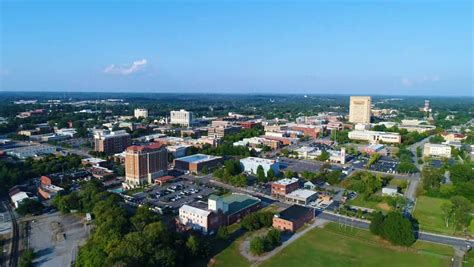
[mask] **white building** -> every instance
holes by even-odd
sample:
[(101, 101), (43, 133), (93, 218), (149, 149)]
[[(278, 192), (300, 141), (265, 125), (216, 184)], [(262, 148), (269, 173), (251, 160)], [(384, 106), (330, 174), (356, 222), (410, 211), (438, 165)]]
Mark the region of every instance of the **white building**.
[(134, 110), (134, 117), (138, 119), (139, 118), (147, 118), (148, 116), (148, 110), (146, 109), (140, 108), (138, 108)]
[(288, 202), (302, 205), (306, 205), (313, 201), (317, 199), (317, 194), (315, 191), (306, 189), (298, 189), (291, 192), (285, 196), (285, 200)]
[(182, 109), (178, 111), (171, 111), (170, 114), (170, 122), (171, 124), (175, 124), (183, 126), (188, 127), (193, 124), (193, 113), (185, 110), (183, 109)]
[(212, 212), (208, 210), (202, 209), (184, 204), (179, 210), (179, 222), (184, 225), (202, 233), (207, 234), (209, 229), (209, 219)]
[(26, 192), (21, 191), (11, 196), (11, 200), (14, 205), (15, 208), (18, 208), (22, 201), (23, 201), (26, 199), (38, 199), (35, 197), (30, 196), (27, 192)]
[(376, 143), (380, 142), (389, 143), (401, 143), (401, 137), (399, 133), (388, 132), (372, 131), (361, 131), (356, 130), (349, 132), (348, 136), (350, 138), (348, 139), (356, 140), (367, 141), (371, 143)]
[(72, 128), (61, 128), (56, 130), (55, 133), (60, 136), (66, 136), (72, 138), (76, 135), (77, 132), (76, 129)]
[(386, 195), (393, 196), (400, 194), (398, 192), (398, 188), (393, 186), (386, 186), (388, 187), (383, 187), (382, 190), (382, 195)]
[(29, 157), (36, 157), (42, 155), (51, 154), (55, 152), (56, 152), (56, 147), (52, 146), (39, 145), (37, 146), (30, 146), (15, 148), (5, 151), (9, 155), (14, 156), (20, 159), (25, 159)]
[(279, 171), (279, 162), (276, 160), (266, 159), (254, 157), (248, 157), (240, 160), (240, 163), (244, 171), (245, 172), (253, 174), (257, 174), (257, 170), (258, 166), (262, 166), (265, 173), (267, 174), (270, 169), (273, 169), (276, 175)]
[(426, 143), (425, 145), (424, 143), (423, 156), (445, 157), (448, 158), (451, 156), (451, 146), (442, 144), (436, 144)]

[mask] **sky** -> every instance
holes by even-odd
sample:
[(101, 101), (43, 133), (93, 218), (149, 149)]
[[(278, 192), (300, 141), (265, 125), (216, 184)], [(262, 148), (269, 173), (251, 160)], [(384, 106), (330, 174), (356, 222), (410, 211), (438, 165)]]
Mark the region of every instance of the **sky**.
[(0, 0), (0, 91), (64, 91), (210, 93), (262, 93), (424, 95), (456, 95), (473, 96), (474, 79), (473, 66), (473, 1), (431, 1), (427, 0), (373, 1), (175, 1), (44, 1)]

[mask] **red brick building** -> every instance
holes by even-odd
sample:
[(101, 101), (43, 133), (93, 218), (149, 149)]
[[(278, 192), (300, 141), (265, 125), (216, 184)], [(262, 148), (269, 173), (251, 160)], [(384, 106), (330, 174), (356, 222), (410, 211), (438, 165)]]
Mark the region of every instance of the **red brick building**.
[(304, 225), (305, 223), (309, 222), (314, 219), (315, 215), (314, 209), (297, 205), (293, 205), (279, 213), (274, 216), (272, 226), (276, 229), (283, 231), (287, 231), (294, 232)]
[(297, 189), (300, 187), (299, 181), (297, 178), (293, 178), (289, 179), (290, 178), (286, 178), (272, 183), (271, 186), (271, 195), (275, 197), (285, 197), (287, 193), (288, 194)]

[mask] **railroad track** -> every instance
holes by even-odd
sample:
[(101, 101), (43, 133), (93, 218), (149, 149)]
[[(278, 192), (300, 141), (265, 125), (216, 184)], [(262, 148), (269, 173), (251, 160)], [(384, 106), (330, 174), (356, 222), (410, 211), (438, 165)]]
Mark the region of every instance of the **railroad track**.
[(9, 266), (12, 267), (17, 267), (18, 265), (19, 249), (19, 229), (18, 224), (15, 217), (12, 209), (10, 205), (9, 204), (4, 202), (4, 206), (7, 208), (11, 218), (12, 224), (12, 229), (11, 248), (9, 260)]

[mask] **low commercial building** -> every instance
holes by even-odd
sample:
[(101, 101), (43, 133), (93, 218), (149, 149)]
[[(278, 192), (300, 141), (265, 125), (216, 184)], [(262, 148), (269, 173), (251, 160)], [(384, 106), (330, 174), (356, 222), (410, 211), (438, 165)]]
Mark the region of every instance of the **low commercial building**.
[(298, 189), (293, 191), (285, 196), (285, 200), (290, 203), (293, 203), (301, 205), (306, 205), (313, 201), (317, 199), (317, 193), (314, 191), (306, 189)]
[(73, 128), (63, 128), (55, 130), (55, 132), (57, 135), (64, 136), (71, 138), (75, 137), (76, 133), (77, 135), (77, 130)]
[(200, 232), (204, 234), (210, 234), (214, 232), (218, 229), (220, 225), (219, 216), (215, 213), (210, 210), (185, 204), (179, 210), (179, 214), (178, 218), (180, 224), (186, 227)]
[(18, 209), (19, 205), (25, 200), (28, 199), (32, 199), (36, 200), (38, 198), (34, 196), (27, 192), (21, 191), (20, 191), (10, 196), (11, 201), (16, 209), (17, 207)]
[(81, 160), (81, 164), (83, 165), (98, 166), (104, 167), (107, 163), (107, 161), (103, 159), (99, 158), (85, 158)]
[(305, 223), (309, 222), (314, 219), (315, 213), (313, 208), (304, 207), (299, 205), (293, 205), (278, 214), (274, 215), (273, 220), (273, 227), (281, 231), (285, 231), (294, 232), (301, 228)]
[(240, 160), (240, 163), (243, 170), (245, 172), (253, 174), (257, 174), (257, 170), (259, 166), (262, 166), (265, 173), (267, 173), (271, 168), (275, 173), (275, 174), (279, 173), (279, 164), (278, 160), (266, 159), (254, 157), (248, 157)]
[(165, 148), (169, 151), (168, 152), (172, 154), (174, 158), (178, 158), (186, 156), (186, 154), (188, 147), (191, 147), (188, 145), (174, 145), (172, 146), (168, 146)]
[(56, 147), (52, 146), (40, 145), (36, 146), (30, 146), (15, 148), (7, 150), (6, 151), (7, 155), (13, 156), (18, 158), (21, 159), (25, 159), (29, 157), (35, 157), (43, 155), (54, 154), (52, 153), (56, 152)]
[(356, 130), (349, 132), (348, 137), (352, 140), (357, 140), (366, 141), (372, 143), (377, 143), (381, 142), (386, 143), (401, 143), (401, 135), (398, 133), (389, 132), (371, 131), (365, 131)]
[(383, 187), (382, 190), (382, 195), (395, 196), (399, 194), (398, 192), (398, 188), (395, 186), (386, 186), (388, 187)]
[(300, 188), (299, 179), (295, 178), (285, 178), (271, 183), (271, 195), (275, 197), (282, 198), (283, 198), (288, 194), (297, 189)]
[(40, 180), (40, 184), (38, 188), (38, 194), (44, 199), (51, 199), (55, 197), (58, 193), (64, 190), (64, 189), (58, 186), (53, 185), (52, 182), (51, 178), (50, 178), (46, 176), (41, 176)]
[(221, 196), (213, 195), (209, 196), (208, 201), (208, 209), (213, 211), (217, 213), (221, 212), (225, 215), (222, 222), (223, 225), (230, 225), (236, 222), (244, 217), (249, 213), (257, 211), (261, 206), (261, 200), (255, 197), (245, 194), (234, 193)]
[(242, 128), (247, 129), (254, 128), (262, 125), (261, 124), (261, 123), (254, 121), (243, 121), (238, 123)]
[(202, 154), (194, 154), (196, 155), (185, 156), (187, 157), (178, 158), (173, 161), (175, 169), (185, 171), (189, 171), (194, 173), (201, 172), (205, 168), (211, 170), (218, 166), (218, 165), (223, 163), (223, 159), (222, 157), (206, 155)]
[(461, 133), (454, 133), (444, 132), (442, 135), (445, 140), (449, 142), (460, 141), (461, 141), (467, 138), (466, 135), (465, 135)]
[(428, 156), (438, 157), (442, 157), (449, 158), (451, 155), (451, 146), (442, 144), (436, 144), (426, 143), (425, 145), (424, 143), (423, 156), (430, 157)]
[(422, 133), (435, 130), (436, 128), (436, 126), (432, 125), (407, 125), (401, 124), (400, 126), (399, 124), (399, 129), (404, 129), (408, 131), (409, 132), (415, 132)]

